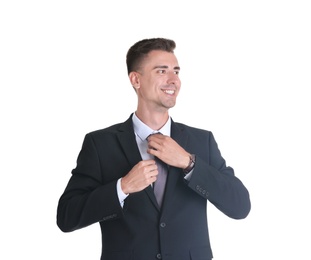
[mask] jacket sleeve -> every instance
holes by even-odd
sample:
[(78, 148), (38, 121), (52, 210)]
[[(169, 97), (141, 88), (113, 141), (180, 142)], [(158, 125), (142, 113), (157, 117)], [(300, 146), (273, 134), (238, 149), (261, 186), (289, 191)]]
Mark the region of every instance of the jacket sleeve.
[(243, 219), (249, 214), (251, 207), (249, 192), (240, 179), (235, 176), (233, 168), (226, 166), (226, 163), (222, 156), (212, 133), (210, 131), (208, 137), (200, 146), (201, 147), (196, 155), (196, 160), (195, 167), (188, 185), (191, 188), (200, 195), (211, 202), (213, 204), (221, 211), (228, 216), (235, 219)]
[(117, 180), (113, 180), (106, 183), (102, 180), (101, 166), (98, 153), (92, 135), (86, 135), (80, 152), (77, 160), (77, 164), (76, 168), (72, 170), (72, 175), (63, 194), (62, 195), (59, 200), (57, 210), (57, 224), (60, 229), (65, 232), (76, 230), (100, 221), (105, 221), (121, 217), (122, 215), (122, 209), (119, 202), (116, 189)]

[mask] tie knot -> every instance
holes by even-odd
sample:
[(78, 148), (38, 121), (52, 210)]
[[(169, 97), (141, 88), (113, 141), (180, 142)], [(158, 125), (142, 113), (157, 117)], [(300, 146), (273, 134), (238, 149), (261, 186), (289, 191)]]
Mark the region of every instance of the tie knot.
[(162, 135), (162, 133), (160, 132), (154, 132), (150, 134), (149, 134), (146, 139), (147, 141), (150, 136), (158, 134)]

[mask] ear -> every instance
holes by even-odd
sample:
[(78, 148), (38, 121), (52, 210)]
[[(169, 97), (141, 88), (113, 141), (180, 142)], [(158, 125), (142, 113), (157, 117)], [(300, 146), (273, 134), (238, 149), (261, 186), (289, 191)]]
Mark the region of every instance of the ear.
[(138, 73), (133, 71), (134, 72), (130, 72), (129, 77), (131, 83), (134, 88), (136, 89), (140, 88), (140, 82), (139, 75)]

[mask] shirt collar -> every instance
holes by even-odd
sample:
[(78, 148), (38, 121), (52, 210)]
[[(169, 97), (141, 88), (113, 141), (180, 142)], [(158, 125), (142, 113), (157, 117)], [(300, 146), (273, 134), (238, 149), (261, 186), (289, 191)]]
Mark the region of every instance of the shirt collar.
[(160, 132), (164, 135), (170, 136), (171, 128), (171, 119), (170, 117), (162, 128), (158, 130), (154, 130), (152, 129), (141, 121), (136, 115), (134, 112), (132, 117), (133, 123), (133, 125), (135, 134), (138, 135), (138, 136), (142, 141), (147, 139), (146, 138), (151, 134), (155, 134), (154, 133)]

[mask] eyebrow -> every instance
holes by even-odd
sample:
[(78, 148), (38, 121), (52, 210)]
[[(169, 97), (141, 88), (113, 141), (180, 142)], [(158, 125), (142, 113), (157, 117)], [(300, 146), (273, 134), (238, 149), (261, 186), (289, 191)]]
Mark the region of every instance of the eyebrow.
[[(164, 65), (159, 65), (157, 66), (156, 66), (152, 69), (157, 69), (161, 68), (164, 69), (168, 69), (168, 66)], [(172, 69), (176, 70), (180, 70), (180, 67), (178, 66), (176, 66)]]

